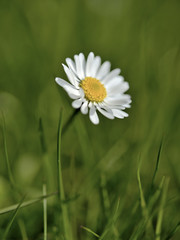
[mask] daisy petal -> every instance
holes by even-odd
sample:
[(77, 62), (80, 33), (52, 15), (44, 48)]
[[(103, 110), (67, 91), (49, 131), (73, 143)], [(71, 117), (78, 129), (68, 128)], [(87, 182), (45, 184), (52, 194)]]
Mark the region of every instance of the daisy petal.
[(81, 80), (85, 78), (85, 59), (83, 54), (81, 52), (78, 57), (78, 55), (76, 55), (74, 56), (76, 65), (76, 69), (77, 73), (78, 76)]
[(108, 118), (110, 119), (114, 119), (113, 113), (109, 111), (109, 112), (98, 106), (97, 107), (98, 111), (103, 115)]
[(105, 76), (102, 80), (103, 85), (104, 84), (113, 79), (113, 78), (118, 76), (120, 72), (120, 68), (119, 70), (118, 68), (113, 70)]
[(67, 58), (66, 57), (66, 62), (69, 68), (76, 74), (77, 74), (76, 71), (76, 69), (74, 61), (71, 60), (73, 59)]
[(74, 100), (72, 103), (72, 107), (78, 109), (76, 108), (80, 108), (82, 103), (82, 99), (80, 98), (81, 99)]
[(79, 84), (78, 80), (74, 74), (71, 70), (72, 69), (69, 69), (66, 65), (62, 64), (65, 72), (68, 78), (71, 83), (72, 84), (77, 88), (79, 88)]
[(81, 95), (80, 96), (80, 91), (77, 89), (72, 85), (66, 81), (62, 79), (57, 77), (56, 79), (55, 77), (55, 80), (60, 86), (64, 88), (64, 89), (72, 99), (76, 99), (80, 97)]
[(107, 74), (109, 73), (111, 65), (109, 61), (107, 61), (103, 63), (99, 69), (96, 75), (96, 78), (100, 80)]
[(89, 102), (88, 106), (90, 109), (93, 105), (92, 102)]
[(129, 83), (127, 82), (123, 82), (121, 85), (120, 89), (121, 93), (122, 93), (126, 92), (129, 88)]
[(118, 94), (122, 94), (128, 90), (129, 88), (129, 84), (126, 82), (122, 82), (124, 83), (118, 84), (116, 87), (115, 85), (110, 87), (106, 87), (108, 96), (113, 97), (113, 96)]
[(70, 89), (75, 89), (75, 87), (66, 81), (60, 78), (56, 77), (55, 80), (57, 83), (67, 91), (72, 90)]
[(88, 112), (88, 101), (86, 101), (82, 104), (81, 109), (82, 114), (87, 114)]
[(95, 77), (98, 70), (100, 66), (101, 62), (101, 58), (98, 56), (96, 57), (95, 58), (92, 66), (91, 73), (91, 77)]
[[(126, 105), (109, 105), (104, 103), (106, 107), (109, 107), (111, 109), (117, 109), (124, 110), (126, 107)], [(130, 106), (130, 105), (129, 104), (129, 106)]]
[(90, 52), (87, 59), (86, 68), (86, 76), (89, 77), (87, 76), (91, 77), (91, 71), (94, 60), (94, 53), (92, 52)]
[(99, 124), (99, 117), (98, 116), (95, 108), (93, 104), (91, 108), (90, 107), (89, 115), (91, 122), (96, 125)]
[(85, 94), (83, 89), (81, 88), (79, 89), (81, 98), (84, 99)]
[[(126, 108), (130, 108), (132, 106), (129, 104), (124, 104), (123, 107), (124, 105), (124, 109), (122, 108), (120, 109), (124, 110)], [(131, 100), (130, 103), (132, 102)]]
[(68, 94), (71, 99), (77, 99), (81, 97), (79, 93), (71, 93), (69, 92)]
[(124, 77), (120, 76), (116, 76), (118, 77), (114, 77), (111, 81), (109, 81), (106, 83), (105, 84), (106, 88), (110, 88), (111, 89), (118, 86), (124, 82)]
[(128, 114), (125, 112), (118, 109), (112, 109), (113, 115), (118, 118), (123, 119), (124, 117), (128, 117)]
[(86, 64), (84, 55), (85, 54), (81, 53), (80, 52), (79, 57), (81, 69), (82, 78), (85, 78), (85, 64)]
[(130, 95), (126, 94), (122, 94), (117, 96), (112, 97), (108, 97), (103, 101), (108, 105), (122, 105), (131, 103), (131, 100)]

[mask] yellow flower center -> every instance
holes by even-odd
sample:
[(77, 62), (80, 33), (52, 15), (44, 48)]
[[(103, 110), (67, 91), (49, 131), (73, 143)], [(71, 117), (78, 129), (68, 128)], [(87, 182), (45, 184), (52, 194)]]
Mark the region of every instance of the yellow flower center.
[(85, 79), (81, 81), (80, 86), (83, 89), (85, 94), (85, 98), (90, 101), (95, 102), (102, 102), (105, 98), (107, 96), (107, 92), (104, 86), (98, 79), (90, 77), (85, 77)]

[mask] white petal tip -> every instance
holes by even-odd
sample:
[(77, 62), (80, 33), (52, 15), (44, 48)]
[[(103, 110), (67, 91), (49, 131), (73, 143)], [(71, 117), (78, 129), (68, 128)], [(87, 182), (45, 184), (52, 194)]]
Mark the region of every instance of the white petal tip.
[(62, 63), (62, 65), (64, 69), (68, 67), (66, 65)]
[(97, 114), (96, 110), (94, 106), (93, 106), (90, 108), (89, 117), (92, 123), (96, 125), (99, 124), (99, 118)]
[(99, 123), (99, 119), (91, 119), (90, 117), (91, 122), (95, 125), (98, 125)]
[(60, 78), (56, 77), (55, 80), (57, 84), (60, 80)]
[(76, 109), (78, 109), (80, 107), (78, 106), (72, 102), (72, 107)]
[(94, 123), (96, 122), (93, 122), (94, 125), (98, 125), (99, 124), (99, 120), (98, 122)]

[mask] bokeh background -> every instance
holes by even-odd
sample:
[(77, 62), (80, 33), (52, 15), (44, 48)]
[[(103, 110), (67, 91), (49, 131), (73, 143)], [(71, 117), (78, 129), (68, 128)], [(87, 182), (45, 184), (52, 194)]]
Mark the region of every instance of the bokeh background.
[[(42, 195), (42, 183), (46, 181), (48, 193), (57, 192), (56, 142), (60, 108), (64, 109), (64, 124), (72, 113), (71, 101), (65, 92), (53, 81), (56, 76), (66, 79), (61, 63), (65, 62), (66, 57), (73, 58), (74, 54), (82, 52), (87, 56), (90, 51), (101, 57), (103, 61), (108, 60), (112, 63), (112, 68), (120, 67), (123, 75), (130, 85), (129, 93), (132, 97), (132, 108), (128, 109), (129, 117), (123, 120), (109, 120), (100, 115), (100, 123), (97, 127), (92, 124), (87, 116), (79, 114), (66, 132), (62, 138), (62, 165), (65, 191), (67, 198), (78, 196), (69, 204), (70, 218), (74, 239), (94, 239), (92, 235), (80, 229), (80, 225), (87, 226), (100, 234), (107, 222), (106, 213), (112, 212), (118, 198), (122, 199), (121, 212), (119, 223), (122, 239), (128, 239), (133, 229), (128, 220), (129, 213), (139, 196), (136, 174), (140, 158), (142, 162), (141, 171), (141, 179), (145, 194), (151, 183), (159, 148), (162, 140), (162, 149), (156, 182), (158, 186), (163, 176), (170, 177), (170, 182), (163, 222), (163, 240), (166, 236), (166, 231), (170, 231), (178, 222), (180, 180), (179, 176), (180, 136), (180, 108), (180, 82), (180, 0), (153, 0), (149, 1), (137, 0), (43, 0), (30, 1), (12, 0), (0, 0), (0, 105), (1, 117), (0, 126), (3, 127), (2, 111), (5, 119), (7, 147), (9, 159), (15, 183), (23, 193), (27, 193), (27, 200)], [(8, 239), (21, 239), (21, 226), (26, 232), (29, 239), (42, 239), (43, 229), (42, 202), (20, 210), (21, 224), (17, 220), (13, 223)], [(5, 158), (4, 139), (1, 130), (0, 135), (0, 208), (9, 206), (20, 201), (21, 197), (10, 184)], [(59, 230), (56, 198), (48, 199), (48, 227), (49, 239), (53, 239)], [(10, 218), (10, 214), (0, 215), (0, 233), (2, 234)], [(43, 126), (46, 152), (42, 151), (40, 138), (39, 123), (41, 117)], [(105, 210), (102, 206), (101, 196), (103, 191), (107, 194)], [(177, 240), (180, 236), (177, 232), (173, 239)]]

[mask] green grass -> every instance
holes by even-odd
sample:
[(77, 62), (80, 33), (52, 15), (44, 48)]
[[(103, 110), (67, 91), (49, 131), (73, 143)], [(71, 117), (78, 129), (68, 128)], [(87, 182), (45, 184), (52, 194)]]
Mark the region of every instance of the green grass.
[[(47, 200), (45, 197), (43, 200), (43, 212), (44, 226), (44, 240), (47, 240)], [(43, 184), (43, 196), (46, 196), (46, 184)]]
[[(180, 16), (180, 4), (178, 0), (145, 1), (71, 0), (24, 1), (14, 0), (9, 1), (1, 0), (0, 5), (0, 112), (0, 239), (17, 240), (89, 240), (93, 239), (110, 240), (180, 240), (179, 221), (179, 196), (180, 182), (179, 171), (180, 113), (179, 109), (180, 95), (180, 50), (179, 46), (180, 38), (179, 28)], [(100, 115), (100, 124), (94, 127), (89, 118), (73, 110), (68, 96), (54, 81), (55, 76), (67, 79), (61, 65), (67, 56), (72, 58), (76, 53), (82, 52), (87, 56), (90, 50), (101, 57), (103, 61), (108, 60), (112, 63), (112, 68), (121, 68), (122, 74), (130, 85), (129, 93), (132, 97), (132, 108), (128, 109), (129, 117), (123, 120), (116, 119), (111, 121)], [(61, 111), (59, 120), (59, 110), (63, 108), (63, 120)], [(25, 194), (27, 199), (22, 200)]]
[(24, 196), (21, 201), (18, 205), (13, 214), (10, 220), (9, 221), (9, 222), (5, 230), (4, 229), (4, 234), (2, 235), (2, 239), (5, 240), (9, 238), (8, 235), (8, 234), (13, 223), (13, 221), (14, 221), (19, 209), (23, 202), (24, 198)]

